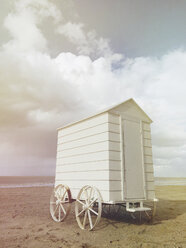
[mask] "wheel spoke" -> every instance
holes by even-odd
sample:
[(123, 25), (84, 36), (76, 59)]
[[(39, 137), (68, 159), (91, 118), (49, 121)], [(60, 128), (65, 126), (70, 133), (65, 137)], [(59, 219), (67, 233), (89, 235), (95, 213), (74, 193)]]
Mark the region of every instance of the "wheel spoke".
[(61, 187), (59, 190), (59, 194), (60, 196), (64, 194), (64, 188)]
[(146, 210), (145, 212), (146, 216), (150, 219), (150, 216)]
[(78, 199), (75, 200), (84, 206), (85, 204), (81, 201)]
[(50, 202), (50, 204), (56, 204), (56, 202)]
[(85, 210), (84, 208), (82, 211), (77, 214), (77, 217), (81, 215)]
[(59, 214), (58, 218), (59, 216), (59, 222), (61, 219), (61, 210), (59, 206)]
[(59, 188), (56, 192), (56, 197), (59, 201), (60, 198), (60, 195), (61, 189)]
[(88, 203), (90, 203), (92, 194), (93, 188), (90, 189), (90, 194), (88, 199)]
[(61, 199), (62, 201), (64, 197), (67, 192), (65, 191), (62, 196)]
[(93, 226), (91, 216), (90, 212), (91, 211), (87, 210), (88, 211), (88, 215), (90, 227), (92, 230)]
[(83, 228), (85, 228), (87, 217), (87, 212), (86, 210), (84, 217), (83, 224)]
[(60, 203), (61, 208), (63, 211), (66, 216), (66, 212), (62, 204)]
[(94, 214), (98, 216), (98, 213), (91, 208), (88, 209), (94, 213)]
[(95, 203), (98, 199), (98, 198), (94, 199), (89, 205), (90, 206)]
[(58, 201), (59, 199), (60, 201), (60, 193), (58, 192), (56, 197)]
[(59, 203), (56, 207), (54, 212), (53, 214), (54, 216), (56, 212), (58, 207), (59, 207)]
[(134, 214), (132, 213), (130, 213), (131, 217), (135, 220), (136, 218)]
[(88, 199), (90, 199), (88, 197), (87, 188), (84, 189), (85, 197), (85, 202), (88, 203)]
[(66, 201), (61, 201), (61, 203), (65, 204), (70, 202), (68, 201), (70, 200)]

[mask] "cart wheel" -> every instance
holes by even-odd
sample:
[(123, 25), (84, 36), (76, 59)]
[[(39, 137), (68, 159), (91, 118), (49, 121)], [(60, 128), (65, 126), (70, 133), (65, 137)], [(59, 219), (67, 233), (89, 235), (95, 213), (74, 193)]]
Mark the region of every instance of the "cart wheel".
[(65, 185), (61, 185), (56, 186), (53, 192), (52, 193), (50, 200), (50, 213), (54, 221), (59, 222), (63, 221), (67, 216), (70, 210), (71, 204), (71, 193), (69, 187)]
[(145, 207), (151, 208), (151, 210), (147, 211), (140, 211), (142, 212), (138, 211), (140, 212), (131, 213), (131, 217), (134, 219), (141, 221), (139, 222), (144, 221), (152, 222), (153, 224), (155, 213), (156, 215), (156, 208), (157, 202), (151, 201), (146, 201), (148, 202), (144, 202), (143, 205)]
[(75, 204), (75, 213), (77, 222), (80, 228), (84, 230), (92, 230), (100, 220), (101, 216), (102, 208), (102, 198), (100, 193), (98, 189), (94, 187), (90, 186), (84, 186), (80, 191), (77, 197)]

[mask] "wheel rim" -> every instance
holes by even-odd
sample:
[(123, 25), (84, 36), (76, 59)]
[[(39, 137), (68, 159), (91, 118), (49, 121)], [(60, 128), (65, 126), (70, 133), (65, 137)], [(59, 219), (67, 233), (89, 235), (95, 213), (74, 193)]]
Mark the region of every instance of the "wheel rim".
[(63, 221), (67, 216), (70, 210), (71, 204), (71, 195), (70, 190), (67, 186), (63, 185), (58, 185), (54, 190), (52, 193), (50, 200), (50, 214), (54, 221), (59, 222)]
[(77, 222), (80, 228), (84, 230), (92, 230), (98, 223), (100, 221), (102, 209), (102, 200), (101, 195), (98, 189), (94, 187), (88, 186), (84, 186), (80, 191), (77, 197), (75, 204), (75, 213)]

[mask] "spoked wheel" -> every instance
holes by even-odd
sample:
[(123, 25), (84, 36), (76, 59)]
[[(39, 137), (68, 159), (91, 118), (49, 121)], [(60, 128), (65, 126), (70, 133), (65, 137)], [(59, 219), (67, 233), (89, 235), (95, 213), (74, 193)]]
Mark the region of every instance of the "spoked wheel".
[(75, 213), (77, 222), (80, 228), (84, 230), (92, 230), (100, 220), (101, 216), (102, 208), (102, 198), (100, 193), (98, 189), (94, 187), (88, 186), (84, 186), (80, 191), (77, 197), (75, 204)]
[(63, 221), (67, 216), (70, 210), (71, 204), (71, 193), (69, 188), (65, 185), (58, 185), (54, 190), (52, 193), (50, 200), (50, 213), (54, 221), (59, 222)]
[(156, 206), (157, 202), (152, 201), (148, 201), (143, 203), (143, 206), (152, 209), (147, 211), (142, 211), (131, 213), (131, 214), (132, 219), (139, 220), (137, 221), (143, 222), (147, 221), (149, 222), (153, 222), (155, 214), (156, 214)]
[(156, 210), (157, 202), (156, 201), (153, 201), (149, 202), (144, 202), (144, 207), (148, 207), (152, 209), (150, 211), (146, 211), (143, 213), (147, 216), (146, 217), (149, 221), (153, 221), (154, 219), (155, 213), (156, 215)]

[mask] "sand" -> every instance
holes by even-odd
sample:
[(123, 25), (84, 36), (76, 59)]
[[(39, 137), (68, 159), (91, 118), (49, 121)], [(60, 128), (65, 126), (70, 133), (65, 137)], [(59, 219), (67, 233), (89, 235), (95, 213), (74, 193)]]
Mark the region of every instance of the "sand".
[(65, 222), (57, 223), (52, 220), (49, 213), (49, 200), (52, 187), (19, 188), (13, 189), (0, 189), (0, 248), (12, 247), (29, 248), (50, 248), (79, 247), (83, 248), (104, 247), (149, 248), (161, 247), (174, 248), (182, 248), (186, 247), (186, 186), (160, 186), (156, 188), (156, 194), (159, 201), (157, 208), (157, 213), (153, 224), (146, 221), (133, 220), (130, 216), (113, 218), (102, 218), (95, 231), (90, 232), (81, 230), (77, 225), (74, 214), (74, 207), (72, 204), (72, 210)]

